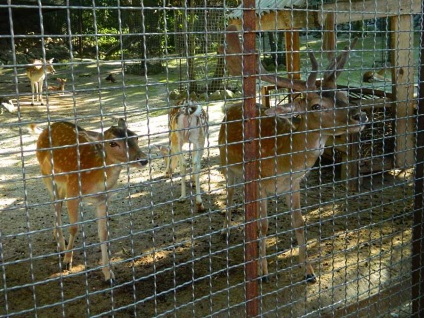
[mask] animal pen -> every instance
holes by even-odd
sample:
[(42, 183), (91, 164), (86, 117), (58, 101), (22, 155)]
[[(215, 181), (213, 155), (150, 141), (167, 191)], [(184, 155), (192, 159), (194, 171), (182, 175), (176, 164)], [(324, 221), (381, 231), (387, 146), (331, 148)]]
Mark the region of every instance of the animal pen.
[(424, 155), (423, 4), (417, 0), (318, 0), (170, 1), (0, 0), (0, 129), (1, 133), (0, 188), (0, 317), (420, 317), (424, 315), (423, 187)]

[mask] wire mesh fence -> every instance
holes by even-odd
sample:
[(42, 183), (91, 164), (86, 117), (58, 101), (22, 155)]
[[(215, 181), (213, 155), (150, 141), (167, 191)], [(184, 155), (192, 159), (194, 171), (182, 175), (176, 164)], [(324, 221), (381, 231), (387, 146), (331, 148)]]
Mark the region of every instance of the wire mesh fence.
[(423, 311), (422, 276), (422, 133), (422, 20), (421, 3), (415, 0), (401, 1), (182, 1), (32, 1), (0, 1), (1, 146), (0, 175), (0, 317), (248, 317), (419, 317)]

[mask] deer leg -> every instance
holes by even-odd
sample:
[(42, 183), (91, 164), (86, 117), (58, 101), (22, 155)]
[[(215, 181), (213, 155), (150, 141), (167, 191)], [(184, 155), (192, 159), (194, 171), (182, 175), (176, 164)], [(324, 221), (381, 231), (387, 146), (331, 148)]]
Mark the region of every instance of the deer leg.
[[(65, 242), (63, 234), (62, 225), (62, 214), (61, 216), (62, 211), (63, 201), (59, 201), (53, 204), (55, 212), (55, 219), (53, 229), (53, 235), (54, 239), (57, 243), (58, 247), (58, 251), (61, 252), (65, 251)], [(55, 201), (55, 196), (53, 195), (55, 187), (56, 198), (60, 200), (64, 198), (63, 193), (60, 193), (60, 187), (55, 186), (52, 179), (50, 178), (44, 178), (43, 181), (50, 194), (51, 202)], [(51, 171), (51, 169), (45, 169), (48, 171)], [(44, 174), (51, 173), (47, 172)]]
[(31, 96), (32, 100), (31, 104), (32, 106), (34, 105), (34, 101), (35, 87), (36, 83), (31, 81)]
[(180, 202), (184, 202), (186, 199), (186, 163), (184, 155), (182, 151), (182, 143), (179, 139), (178, 144), (178, 149), (174, 149), (177, 150), (173, 153), (178, 153), (178, 159), (180, 171), (181, 181), (181, 195), (179, 199)]
[(165, 154), (165, 150), (163, 153), (165, 164), (165, 176), (170, 178), (171, 177), (173, 172), (171, 167), (172, 159), (171, 155), (172, 155), (171, 151), (172, 150), (168, 149)]
[(43, 100), (43, 94), (42, 96), (43, 89), (43, 79), (42, 79), (38, 82), (39, 88), (39, 93), (41, 105), (44, 105)]
[(38, 81), (34, 84), (35, 86), (35, 90), (36, 100), (38, 103), (39, 99), (39, 83)]
[(266, 237), (268, 232), (268, 228), (267, 207), (267, 200), (262, 198), (266, 198), (266, 194), (264, 190), (260, 196), (261, 200), (259, 204), (259, 214), (260, 218), (258, 223), (259, 237), (259, 275), (262, 275), (262, 279), (265, 281), (268, 281), (268, 266), (266, 254)]
[(201, 196), (200, 177), (201, 163), (201, 159), (203, 155), (203, 149), (195, 149), (194, 151), (194, 155), (192, 160), (193, 164), (193, 172), (195, 181), (196, 193), (196, 203), (198, 212), (201, 212), (205, 210), (205, 208), (203, 204)]
[(230, 169), (226, 168), (223, 169), (227, 169), (227, 172), (225, 173), (226, 177), (227, 194), (226, 211), (225, 215), (224, 220), (223, 228), (221, 232), (222, 235), (229, 236), (231, 223), (232, 215), (233, 203), (234, 191), (235, 175)]
[(77, 234), (78, 230), (78, 225), (76, 224), (78, 220), (78, 216), (79, 202), (78, 200), (69, 200), (71, 201), (67, 201), (67, 204), (69, 220), (70, 224), (69, 229), (69, 241), (67, 246), (65, 255), (64, 260), (65, 267), (70, 270), (72, 268), (73, 254), (73, 249), (75, 238)]
[(110, 264), (108, 252), (108, 241), (107, 243), (108, 237), (107, 223), (106, 212), (106, 203), (101, 203), (97, 206), (98, 228), (98, 232), (102, 257), (101, 261), (102, 265), (102, 271), (104, 275), (105, 281), (112, 281), (116, 278), (114, 274), (110, 267)]
[(65, 251), (65, 242), (63, 234), (62, 225), (62, 221), (61, 214), (63, 202), (59, 202), (54, 204), (55, 214), (55, 221), (53, 233), (54, 238), (57, 242), (59, 251), (61, 252)]
[(307, 256), (306, 242), (305, 238), (304, 229), (305, 223), (301, 212), (300, 203), (300, 193), (299, 191), (300, 187), (297, 183), (297, 185), (293, 185), (291, 196), (290, 194), (286, 196), (287, 205), (290, 207), (292, 219), (292, 226), (294, 229), (297, 240), (299, 247), (299, 261), (301, 266), (305, 268), (305, 278), (308, 283), (316, 283), (316, 278), (312, 266)]

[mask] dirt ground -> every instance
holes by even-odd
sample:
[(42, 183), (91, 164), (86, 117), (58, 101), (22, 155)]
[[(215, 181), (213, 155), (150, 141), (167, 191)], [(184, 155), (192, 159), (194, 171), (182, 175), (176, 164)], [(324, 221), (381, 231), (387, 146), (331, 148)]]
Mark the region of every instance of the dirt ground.
[[(65, 95), (49, 94), (47, 106), (30, 106), (29, 86), (24, 76), (19, 73), (19, 87), (14, 86), (12, 70), (2, 70), (0, 89), (19, 93), (19, 112), (0, 115), (0, 190), (0, 267), (0, 316), (11, 317), (80, 317), (85, 316), (112, 317), (245, 317), (243, 231), (241, 225), (235, 228), (229, 241), (222, 239), (220, 233), (225, 205), (225, 182), (218, 170), (217, 134), (222, 116), (223, 102), (206, 104), (209, 115), (209, 134), (202, 163), (201, 181), (206, 213), (196, 213), (193, 195), (184, 203), (177, 202), (180, 193), (178, 173), (171, 179), (165, 178), (163, 161), (151, 145), (167, 143), (167, 115), (155, 116), (156, 112), (167, 107), (167, 85), (158, 77), (125, 76), (113, 84), (102, 81), (109, 70), (120, 70), (117, 65), (95, 65), (88, 63), (80, 68), (59, 70), (58, 77), (69, 77)], [(400, 282), (409, 281), (411, 225), (413, 206), (413, 182), (411, 171), (388, 171), (361, 177), (360, 192), (348, 193), (338, 174), (339, 167), (321, 161), (310, 173), (303, 184), (302, 201), (307, 227), (308, 251), (318, 277), (317, 284), (307, 285), (302, 281), (303, 273), (298, 265), (295, 235), (290, 226), (290, 215), (281, 197), (270, 198), (269, 211), (270, 231), (267, 241), (270, 282), (260, 284), (260, 304), (262, 317), (318, 317), (375, 295)], [(109, 207), (110, 254), (117, 280), (113, 286), (103, 282), (103, 275), (98, 267), (100, 256), (95, 215), (92, 206), (81, 206), (80, 229), (75, 246), (73, 267), (71, 271), (62, 270), (52, 233), (54, 218), (48, 195), (41, 180), (35, 154), (36, 134), (28, 129), (30, 123), (36, 123), (41, 130), (48, 121), (64, 120), (75, 121), (84, 128), (98, 131), (103, 124), (107, 129), (115, 118), (126, 115), (130, 129), (139, 135), (140, 146), (153, 157), (150, 164), (140, 169), (124, 168)], [(408, 310), (397, 301), (399, 294), (377, 300), (378, 314), (370, 307), (365, 307), (359, 316), (408, 317)], [(243, 214), (240, 206), (233, 219), (236, 224), (243, 224)], [(236, 203), (242, 204), (242, 185), (240, 185)], [(64, 224), (68, 224), (65, 211)]]

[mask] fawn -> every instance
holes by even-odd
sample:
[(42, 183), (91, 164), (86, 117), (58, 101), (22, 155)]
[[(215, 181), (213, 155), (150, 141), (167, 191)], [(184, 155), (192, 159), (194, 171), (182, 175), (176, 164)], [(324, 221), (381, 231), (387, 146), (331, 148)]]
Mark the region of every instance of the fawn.
[(179, 200), (182, 202), (186, 200), (186, 162), (182, 148), (185, 143), (190, 143), (190, 150), (194, 152), (192, 159), (193, 170), (192, 171), (192, 178), (194, 179), (196, 190), (196, 203), (198, 212), (205, 211), (201, 196), (200, 179), (201, 160), (204, 150), (204, 145), (207, 131), (208, 119), (207, 113), (203, 110), (201, 106), (189, 100), (179, 102), (178, 107), (172, 108), (169, 113), (170, 147), (158, 147), (164, 156), (166, 167), (165, 172), (167, 176), (171, 177), (176, 167), (177, 163), (179, 163), (181, 178), (181, 195)]
[(36, 59), (33, 61), (32, 65), (26, 68), (26, 75), (30, 80), (32, 99), (31, 105), (34, 105), (34, 93), (36, 96), (36, 102), (40, 101), (41, 105), (43, 105), (43, 98), (42, 94), (43, 90), (43, 82), (45, 78), (48, 73), (54, 74), (55, 70), (52, 64), (54, 59), (54, 58), (47, 61), (43, 61)]
[[(57, 122), (42, 131), (38, 138), (36, 154), (46, 186), (54, 203), (56, 217), (54, 235), (57, 241), (60, 251), (65, 251), (64, 262), (66, 268), (71, 268), (73, 259), (73, 250), (74, 242), (78, 229), (79, 201), (92, 202), (97, 206), (98, 228), (99, 239), (101, 244), (102, 262), (102, 270), (106, 281), (113, 281), (115, 277), (113, 272), (110, 268), (107, 244), (108, 237), (106, 203), (110, 195), (107, 191), (115, 186), (122, 167), (121, 163), (139, 167), (148, 164), (147, 156), (139, 149), (137, 136), (127, 128), (124, 120), (120, 119), (117, 126), (113, 126), (102, 133), (87, 131), (69, 122)], [(70, 235), (68, 244), (66, 247), (62, 231), (61, 213), (63, 200), (66, 200), (70, 224), (69, 231)]]
[[(291, 210), (292, 222), (299, 247), (299, 262), (304, 267), (306, 281), (310, 283), (317, 282), (313, 268), (307, 256), (303, 217), (301, 213), (300, 198), (300, 182), (322, 153), (327, 139), (331, 136), (361, 131), (368, 120), (367, 115), (348, 103), (347, 93), (336, 90), (336, 79), (348, 58), (350, 48), (347, 47), (328, 67), (323, 79), (317, 87), (318, 64), (313, 53), (309, 53), (312, 69), (307, 81), (288, 79), (273, 75), (267, 75), (257, 71), (264, 67), (256, 64), (257, 76), (279, 87), (302, 93), (303, 97), (294, 99), (288, 104), (265, 109), (257, 104), (257, 136), (261, 139), (257, 162), (259, 171), (258, 189), (259, 199), (258, 216), (260, 272), (267, 281), (268, 270), (265, 238), (268, 231), (267, 204), (266, 195), (285, 194), (287, 207)], [(221, 170), (226, 177), (227, 187), (227, 200), (226, 217), (224, 221), (223, 234), (229, 235), (235, 180), (243, 175), (243, 136), (243, 103), (228, 108), (220, 128), (219, 139)], [(241, 75), (242, 70), (241, 45), (234, 26), (230, 26), (226, 35), (227, 51), (231, 53), (227, 59), (227, 66), (232, 75)], [(296, 126), (289, 123), (288, 117), (297, 117)]]
[(67, 81), (67, 79), (57, 78), (56, 79), (59, 84), (58, 86), (50, 86), (49, 85), (48, 90), (53, 91), (61, 91), (61, 95), (65, 94), (64, 93), (65, 85)]

